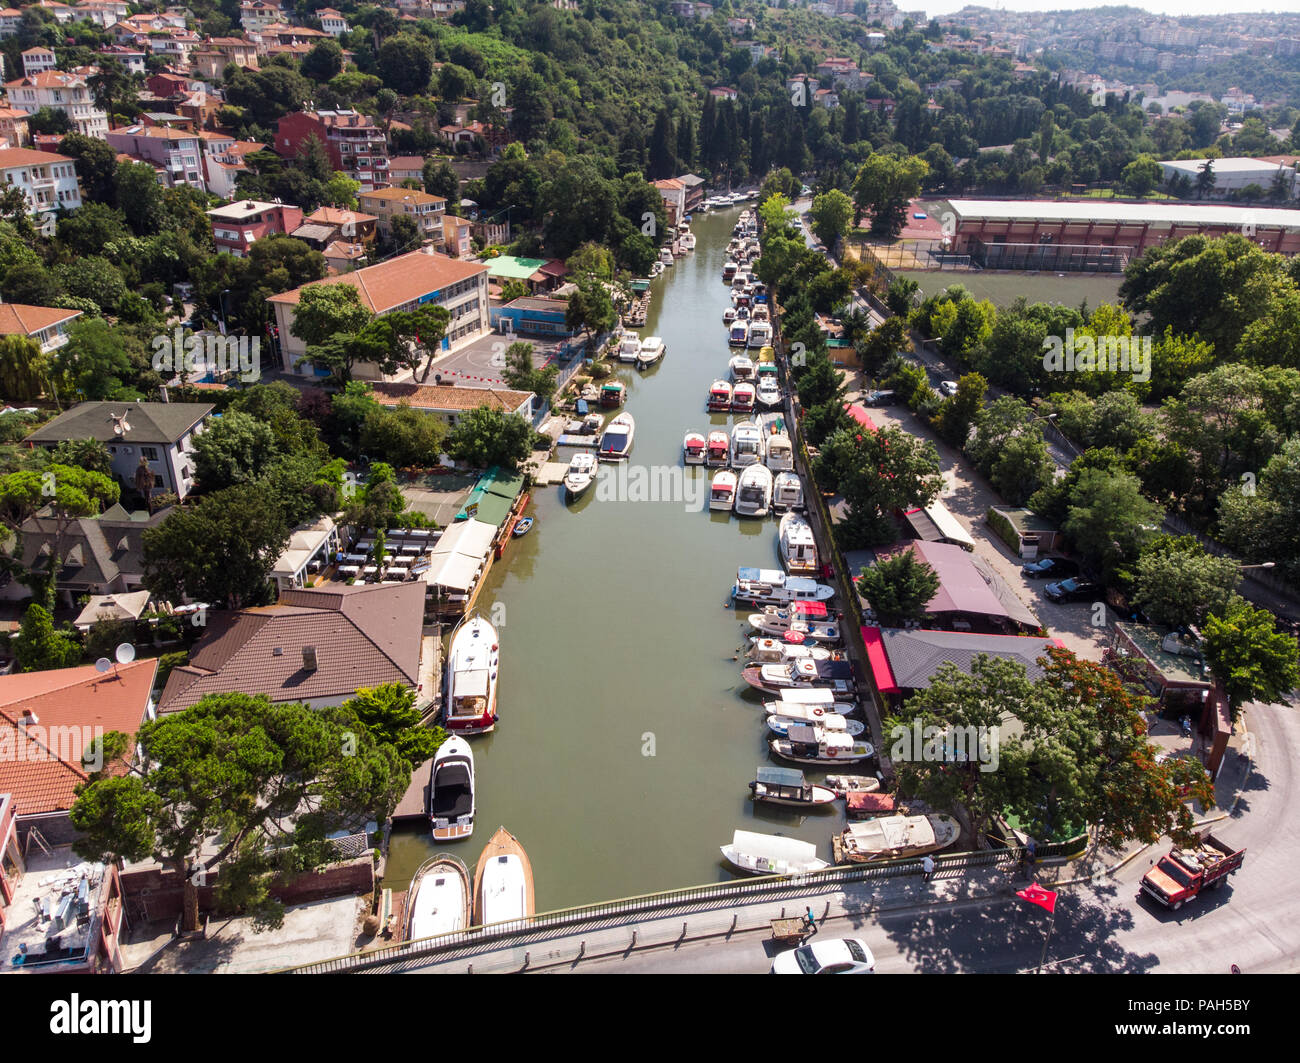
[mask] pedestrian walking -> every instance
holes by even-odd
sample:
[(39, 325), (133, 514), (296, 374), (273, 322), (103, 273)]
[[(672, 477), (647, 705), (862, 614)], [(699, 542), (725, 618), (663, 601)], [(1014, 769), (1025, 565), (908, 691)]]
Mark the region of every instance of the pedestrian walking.
[(924, 881), (928, 882), (932, 879), (935, 869), (935, 864), (931, 856), (926, 855), (923, 860), (922, 865), (924, 873)]
[(805, 929), (812, 931), (816, 931), (817, 927), (813, 911), (809, 905), (806, 909), (804, 921)]

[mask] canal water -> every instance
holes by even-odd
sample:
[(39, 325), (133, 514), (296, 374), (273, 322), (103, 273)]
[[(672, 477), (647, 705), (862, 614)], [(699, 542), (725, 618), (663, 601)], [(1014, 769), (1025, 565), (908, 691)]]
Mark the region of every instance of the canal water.
[[(496, 826), (505, 825), (525, 845), (534, 869), (538, 912), (737, 877), (721, 860), (719, 849), (740, 828), (813, 840), (829, 861), (831, 833), (842, 826), (843, 810), (808, 813), (752, 806), (747, 790), (757, 765), (769, 763), (761, 698), (744, 684), (736, 656), (748, 635), (746, 613), (725, 607), (738, 564), (780, 568), (775, 520), (744, 519), (707, 511), (707, 470), (681, 465), (682, 440), (687, 431), (730, 426), (736, 419), (705, 412), (709, 383), (728, 374), (729, 349), (722, 314), (731, 301), (720, 275), (738, 208), (694, 219), (697, 248), (654, 281), (650, 316), (641, 334), (663, 336), (668, 353), (646, 373), (620, 367), (636, 429), (623, 499), (610, 499), (616, 467), (602, 464), (597, 484), (575, 503), (566, 505), (560, 485), (534, 491), (534, 530), (510, 545), (478, 599), (478, 611), (501, 621), (500, 722), (494, 734), (471, 738), (477, 770), (477, 815), (473, 837), (447, 847), (472, 868)], [(400, 890), (434, 847), (425, 828), (394, 833), (386, 884)], [(658, 472), (659, 495), (635, 492), (647, 468)], [(692, 512), (690, 499), (653, 500), (674, 484), (704, 508)]]

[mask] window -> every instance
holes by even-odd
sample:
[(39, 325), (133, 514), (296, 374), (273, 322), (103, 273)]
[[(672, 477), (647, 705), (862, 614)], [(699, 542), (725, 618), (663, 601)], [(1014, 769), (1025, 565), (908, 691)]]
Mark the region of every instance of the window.
[(158, 450), (154, 447), (142, 446), (141, 449), (142, 456), (149, 461), (155, 461), (159, 460)]

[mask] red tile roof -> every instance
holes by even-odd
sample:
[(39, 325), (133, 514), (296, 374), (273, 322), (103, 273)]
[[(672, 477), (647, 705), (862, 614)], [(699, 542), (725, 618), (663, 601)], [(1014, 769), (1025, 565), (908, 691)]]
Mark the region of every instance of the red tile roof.
[[(86, 744), (96, 736), (117, 730), (133, 736), (146, 718), (157, 667), (157, 659), (142, 659), (101, 675), (93, 665), (0, 676), (0, 750), (11, 750), (14, 754), (0, 757), (0, 792), (12, 793), (19, 816), (65, 811), (75, 802), (75, 788), (88, 777), (79, 757)], [(35, 714), (37, 722), (20, 735), (18, 725), (27, 708)]]
[[(444, 255), (415, 251), (344, 275), (315, 282), (319, 284), (340, 283), (351, 284), (359, 290), (362, 302), (374, 313), (383, 313), (466, 279), (487, 273), (488, 267), (483, 264), (460, 261)], [(269, 297), (268, 302), (296, 305), (305, 286)]]

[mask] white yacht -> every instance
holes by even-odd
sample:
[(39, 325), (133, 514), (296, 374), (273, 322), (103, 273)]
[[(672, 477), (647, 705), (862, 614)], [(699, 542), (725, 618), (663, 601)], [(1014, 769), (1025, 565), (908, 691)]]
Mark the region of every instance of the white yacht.
[(749, 326), (748, 343), (749, 348), (758, 349), (770, 344), (772, 339), (772, 327), (769, 322), (761, 320), (752, 320)]
[(710, 495), (709, 508), (713, 510), (730, 512), (733, 508), (737, 481), (736, 473), (724, 468), (719, 470), (714, 476), (710, 488)]
[(729, 362), (729, 368), (733, 378), (737, 381), (752, 381), (756, 375), (756, 365), (747, 355), (740, 354), (731, 358)]
[(470, 888), (468, 872), (464, 864), (454, 856), (440, 854), (423, 863), (416, 872), (409, 887), (401, 937), (404, 942), (465, 930), (469, 924), (470, 910)]
[(782, 432), (767, 435), (765, 440), (766, 448), (765, 464), (775, 473), (793, 470), (794, 462), (792, 445), (788, 435)]
[(731, 438), (731, 462), (734, 467), (741, 468), (757, 463), (761, 464), (764, 456), (764, 440), (759, 426), (750, 421), (741, 421), (733, 427)]
[(723, 313), (723, 318), (724, 324), (730, 325), (737, 315), (736, 307), (728, 306)]
[(755, 463), (746, 467), (740, 476), (735, 501), (735, 513), (740, 516), (766, 517), (770, 513), (773, 473), (763, 464)]
[(637, 362), (641, 351), (641, 337), (636, 333), (630, 330), (625, 330), (620, 333), (617, 357), (620, 362), (629, 364)]
[(680, 244), (685, 251), (693, 251), (696, 246), (696, 236), (688, 230), (680, 236)]
[(475, 808), (474, 777), (474, 762), (472, 752), (467, 742), (457, 735), (451, 735), (439, 748), (432, 764), (429, 788), (429, 812), (432, 828), (432, 836), (435, 841), (452, 841), (466, 839), (472, 834)]
[(826, 642), (838, 642), (844, 634), (837, 620), (831, 616), (824, 603), (819, 601), (801, 601), (792, 606), (768, 605), (763, 612), (748, 615), (748, 621), (752, 628), (762, 634), (774, 637), (808, 639)]
[(624, 412), (614, 418), (607, 426), (599, 444), (598, 453), (600, 460), (611, 461), (621, 461), (627, 458), (633, 445), (635, 423), (630, 413)]
[(729, 345), (734, 346), (745, 347), (748, 341), (749, 327), (747, 322), (742, 320), (733, 321), (729, 329)]
[(659, 261), (666, 267), (672, 266), (674, 263), (673, 253), (671, 247), (666, 246), (661, 249), (659, 257)]
[(773, 507), (779, 511), (804, 508), (802, 483), (797, 473), (793, 471), (784, 471), (777, 474), (774, 482)]
[(784, 875), (799, 874), (822, 870), (831, 865), (817, 857), (815, 844), (790, 838), (736, 830), (731, 843), (720, 847), (723, 857), (739, 870), (758, 875)]
[(588, 451), (582, 451), (575, 454), (570, 462), (563, 481), (563, 485), (569, 498), (576, 498), (582, 495), (592, 483), (596, 475), (597, 461), (595, 455)]
[(446, 660), (445, 677), (446, 694), (444, 703), (443, 726), (450, 731), (465, 733), (484, 733), (492, 730), (496, 723), (497, 679), (499, 663), (499, 643), (496, 629), (485, 619), (474, 614), (463, 618), (453, 631)]
[(760, 604), (786, 605), (808, 602), (824, 602), (834, 596), (834, 588), (805, 577), (790, 576), (783, 571), (741, 566), (737, 572), (737, 578), (731, 590), (731, 596), (734, 601)]
[(765, 374), (758, 380), (757, 391), (757, 400), (759, 404), (769, 408), (779, 406), (782, 401), (782, 394), (777, 380), (771, 374)]
[(749, 639), (750, 647), (746, 652), (746, 660), (751, 663), (779, 663), (801, 658), (810, 658), (816, 660), (829, 660), (832, 652), (826, 647), (789, 641), (781, 638), (754, 636)]
[(788, 572), (798, 575), (815, 575), (819, 570), (819, 561), (817, 548), (812, 528), (804, 518), (792, 512), (787, 512), (781, 519), (779, 527), (779, 547), (781, 558)]
[(639, 355), (635, 360), (637, 367), (644, 369), (658, 362), (665, 354), (666, 346), (662, 338), (654, 336), (641, 339)]

